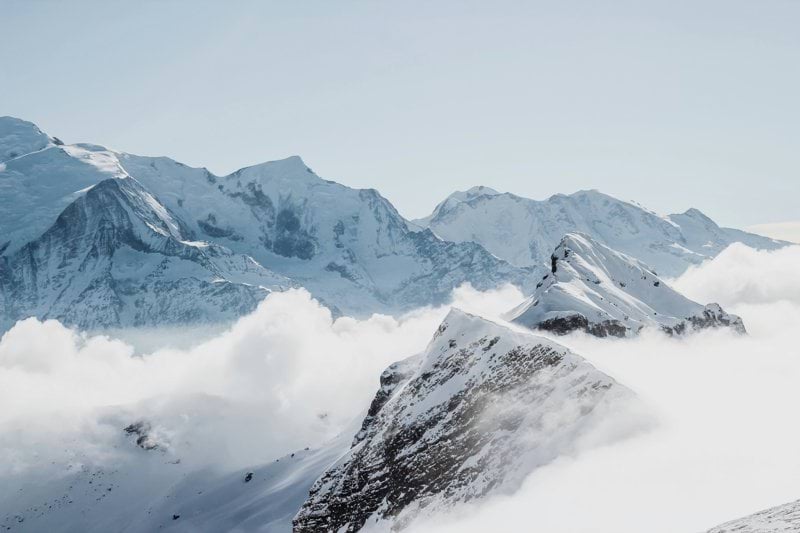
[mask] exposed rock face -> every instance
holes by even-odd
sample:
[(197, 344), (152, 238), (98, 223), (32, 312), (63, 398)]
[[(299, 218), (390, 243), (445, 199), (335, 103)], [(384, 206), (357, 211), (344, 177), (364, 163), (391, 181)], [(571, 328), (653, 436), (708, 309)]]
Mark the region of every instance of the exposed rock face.
[(140, 420), (129, 425), (124, 428), (125, 433), (135, 438), (135, 442), (137, 446), (147, 451), (163, 449), (167, 446), (161, 443), (157, 437), (154, 434), (152, 426), (148, 421)]
[(539, 337), (514, 331), (453, 309), (424, 353), (392, 366), (381, 376), (381, 386), (349, 452), (332, 466), (313, 486), (309, 497), (294, 519), (294, 532), (357, 531), (369, 521), (392, 520), (394, 529), (401, 529), (419, 514), (473, 500), (493, 492), (514, 490), (528, 472), (570, 450), (578, 438), (602, 421), (608, 409), (632, 398), (629, 391), (563, 347)]
[(707, 533), (787, 533), (800, 531), (800, 500), (778, 506), (735, 520), (726, 523), (711, 529)]
[(674, 291), (651, 269), (636, 259), (611, 249), (582, 234), (567, 234), (551, 255), (551, 271), (538, 282), (532, 295), (523, 303), (508, 313), (508, 319), (532, 329), (546, 330), (559, 334), (581, 331), (600, 337), (623, 337), (637, 334), (644, 327), (656, 327), (671, 335), (682, 334), (709, 327), (729, 327), (740, 333), (745, 333), (744, 325), (739, 317), (725, 313), (718, 304), (701, 305)]

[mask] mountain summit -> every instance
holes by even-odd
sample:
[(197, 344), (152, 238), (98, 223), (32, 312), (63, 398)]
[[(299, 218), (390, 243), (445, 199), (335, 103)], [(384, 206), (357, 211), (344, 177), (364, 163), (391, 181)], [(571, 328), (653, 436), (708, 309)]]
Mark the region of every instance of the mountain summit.
[(599, 429), (601, 433), (613, 412), (624, 412), (635, 398), (632, 392), (562, 346), (538, 336), (521, 333), (454, 309), (448, 313), (424, 353), (390, 366), (381, 377), (381, 384), (350, 450), (337, 461), (314, 483), (309, 497), (294, 519), (294, 533), (326, 531), (354, 532), (381, 519), (392, 523), (392, 530), (400, 529), (422, 514), (431, 513), (495, 493), (507, 493), (516, 489), (528, 473), (571, 451), (582, 438)]

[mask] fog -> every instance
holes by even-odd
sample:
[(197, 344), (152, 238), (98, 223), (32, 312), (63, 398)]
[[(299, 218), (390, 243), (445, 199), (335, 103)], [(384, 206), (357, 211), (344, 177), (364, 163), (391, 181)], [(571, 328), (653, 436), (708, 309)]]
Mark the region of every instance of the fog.
[[(67, 329), (56, 321), (21, 320), (0, 341), (0, 474), (23, 474), (29, 469), (79, 456), (89, 463), (113, 460), (108, 456), (126, 425), (145, 419), (181, 459), (228, 468), (256, 464), (307, 446), (319, 445), (333, 436), (367, 407), (378, 388), (378, 378), (386, 365), (423, 350), (450, 306), (420, 309), (397, 318), (377, 314), (363, 321), (345, 317), (333, 320), (330, 313), (303, 289), (271, 294), (253, 314), (241, 319), (228, 329), (197, 343), (187, 342), (185, 333), (177, 336), (186, 349), (166, 348), (143, 354), (128, 343), (103, 335), (90, 336)], [(493, 316), (507, 310), (507, 302), (519, 303), (523, 295), (513, 287), (482, 293), (464, 285), (453, 292), (451, 305)], [(147, 332), (147, 345), (175, 345), (176, 329)], [(131, 338), (143, 337), (142, 333), (128, 332)]]

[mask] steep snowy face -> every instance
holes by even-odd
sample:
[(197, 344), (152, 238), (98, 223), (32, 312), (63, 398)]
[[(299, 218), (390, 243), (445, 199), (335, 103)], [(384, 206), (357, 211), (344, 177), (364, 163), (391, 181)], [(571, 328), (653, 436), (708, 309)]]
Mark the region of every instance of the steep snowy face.
[(726, 313), (716, 304), (702, 305), (690, 300), (672, 289), (648, 267), (636, 259), (611, 249), (582, 234), (568, 234), (561, 241), (550, 257), (551, 271), (543, 276), (532, 295), (524, 302), (507, 314), (509, 320), (533, 329), (549, 330), (561, 334), (579, 330), (599, 336), (626, 336), (635, 334), (645, 327), (657, 327), (670, 334), (680, 334), (696, 329), (708, 327), (731, 327), (744, 334), (744, 327), (740, 318)]
[(128, 176), (117, 163), (114, 154), (99, 147), (85, 145), (65, 146), (49, 145), (44, 149), (23, 155), (0, 165), (0, 226), (3, 230), (0, 236), (0, 256), (14, 253), (27, 243), (43, 234), (55, 221), (61, 212), (90, 188), (105, 179)]
[(445, 319), (424, 353), (389, 367), (381, 377), (381, 386), (349, 451), (315, 482), (309, 497), (294, 519), (294, 532), (357, 531), (367, 523), (385, 520), (398, 530), (423, 513), (430, 513), (495, 492), (513, 491), (530, 471), (573, 449), (582, 436), (601, 425), (611, 409), (618, 409), (634, 398), (631, 392), (558, 344), (530, 334), (517, 332), (453, 309)]
[(67, 207), (46, 232), (0, 262), (0, 292), (8, 327), (16, 320), (31, 316), (60, 319), (66, 323), (89, 329), (105, 327), (174, 324), (231, 320), (254, 309), (270, 290), (290, 286), (289, 280), (266, 270), (249, 257), (238, 255), (220, 246), (187, 240), (187, 228), (134, 179), (128, 177), (102, 181)]
[(707, 533), (790, 533), (800, 531), (800, 500), (758, 512), (710, 529)]
[(35, 151), (41, 150), (53, 143), (60, 142), (55, 139), (51, 139), (38, 128), (35, 124), (19, 119), (7, 116), (4, 116), (0, 118), (0, 163), (10, 160)]
[(376, 312), (394, 312), (444, 301), (454, 286), (467, 282), (482, 290), (508, 282), (525, 286), (532, 271), (514, 267), (488, 253), (476, 243), (452, 243), (443, 241), (429, 231), (410, 231), (408, 224), (388, 201), (373, 189), (358, 190), (319, 178), (298, 156), (246, 168), (224, 177), (217, 177), (202, 169), (192, 169), (165, 158), (148, 158), (122, 154), (119, 161), (125, 170), (140, 181), (191, 227), (198, 238), (212, 240), (240, 253), (249, 255), (268, 268), (298, 281), (326, 304), (343, 313), (361, 315)]
[(429, 218), (418, 221), (431, 229), (441, 238), (457, 242), (472, 241), (482, 245), (493, 254), (517, 266), (546, 264), (552, 251), (565, 233), (576, 232), (587, 234), (600, 243), (640, 259), (657, 269), (660, 274), (671, 277), (679, 275), (689, 266), (715, 256), (732, 242), (742, 242), (755, 248), (774, 249), (787, 244), (781, 242), (735, 230), (720, 227), (695, 209), (681, 215), (660, 216), (636, 204), (622, 201), (595, 191), (581, 191), (570, 195), (556, 195), (544, 201), (537, 201), (509, 194), (478, 194), (462, 199), (461, 193), (444, 201)]

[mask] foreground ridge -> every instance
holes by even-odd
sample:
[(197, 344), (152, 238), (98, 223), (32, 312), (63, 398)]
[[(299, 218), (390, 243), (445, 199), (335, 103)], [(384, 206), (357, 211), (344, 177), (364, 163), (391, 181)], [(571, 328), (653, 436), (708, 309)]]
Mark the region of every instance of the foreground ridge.
[(393, 529), (400, 529), (419, 516), (494, 493), (513, 491), (532, 470), (574, 449), (581, 437), (602, 423), (611, 409), (620, 409), (634, 394), (561, 345), (536, 336), (520, 333), (454, 309), (441, 324), (425, 352), (389, 367), (382, 375), (380, 387), (349, 452), (318, 479), (294, 520), (294, 532), (331, 531), (356, 532), (367, 523), (390, 521)]

